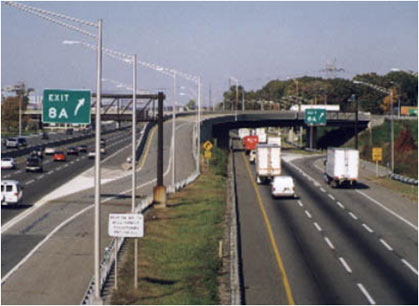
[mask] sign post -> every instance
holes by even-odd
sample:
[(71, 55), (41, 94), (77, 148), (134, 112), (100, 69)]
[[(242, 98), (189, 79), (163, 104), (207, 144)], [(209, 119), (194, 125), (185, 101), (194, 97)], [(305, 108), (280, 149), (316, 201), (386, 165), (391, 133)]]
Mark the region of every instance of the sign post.
[[(115, 240), (115, 288), (117, 288), (117, 245), (118, 237), (133, 238), (139, 238), (144, 236), (144, 216), (141, 214), (132, 213), (130, 214), (109, 214), (108, 231), (109, 236), (117, 238)], [(137, 266), (137, 262), (135, 258), (134, 260), (135, 266)], [(134, 288), (136, 288), (136, 280), (134, 280)]]
[(91, 102), (91, 92), (88, 90), (79, 90), (57, 89), (45, 89), (43, 96), (43, 105), (42, 122), (45, 123), (79, 124), (90, 124)]
[(376, 162), (376, 177), (378, 177), (378, 162), (382, 160), (382, 148), (380, 147), (373, 147), (372, 150), (372, 160)]
[(305, 124), (309, 126), (310, 126), (310, 149), (312, 149), (313, 139), (313, 132), (314, 126), (322, 126), (326, 125), (326, 109), (317, 109), (311, 108), (313, 109), (306, 109), (305, 112)]
[(208, 163), (209, 163), (209, 159), (211, 159), (211, 150), (213, 146), (211, 142), (208, 139), (203, 145), (204, 150), (205, 148), (205, 152), (204, 156), (207, 162)]

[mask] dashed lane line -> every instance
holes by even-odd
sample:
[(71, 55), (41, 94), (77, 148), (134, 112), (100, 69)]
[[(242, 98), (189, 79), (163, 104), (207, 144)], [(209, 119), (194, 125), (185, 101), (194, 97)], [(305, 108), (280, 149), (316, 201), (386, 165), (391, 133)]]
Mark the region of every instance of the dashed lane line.
[(409, 262), (402, 258), (401, 260), (403, 264), (405, 264), (411, 271), (417, 275), (418, 275), (418, 272)]
[(328, 197), (333, 200), (335, 200), (335, 197), (333, 195), (329, 194), (328, 193)]
[(354, 214), (352, 212), (348, 212), (348, 213), (354, 220), (358, 220), (358, 217)]
[(363, 223), (362, 225), (365, 229), (371, 233), (373, 233), (373, 230), (367, 225)]
[(384, 239), (380, 238), (379, 240), (389, 251), (393, 251), (393, 249)]
[(357, 285), (358, 287), (367, 299), (370, 304), (375, 305), (376, 303), (375, 301), (368, 292), (365, 288), (361, 283), (357, 283)]
[(318, 223), (316, 222), (313, 223), (317, 230), (320, 232), (322, 231), (322, 229)]
[(33, 179), (28, 181), (24, 184), (27, 185), (31, 184), (36, 180)]
[(344, 209), (345, 208), (343, 204), (341, 202), (337, 201), (336, 203), (340, 208)]
[(312, 217), (312, 216), (309, 211), (305, 210), (305, 215), (306, 213), (307, 217), (311, 219)]
[(328, 237), (324, 237), (324, 239), (328, 245), (332, 250), (335, 250), (335, 248), (331, 241), (330, 241)]
[(345, 269), (348, 273), (352, 273), (352, 270), (343, 257), (339, 257), (339, 260), (344, 267)]

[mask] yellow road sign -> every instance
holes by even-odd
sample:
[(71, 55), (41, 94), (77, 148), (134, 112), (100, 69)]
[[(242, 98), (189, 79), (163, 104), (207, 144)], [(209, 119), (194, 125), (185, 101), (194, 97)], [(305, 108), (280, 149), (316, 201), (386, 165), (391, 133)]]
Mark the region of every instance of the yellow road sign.
[(382, 148), (380, 147), (373, 147), (372, 150), (372, 160), (375, 161), (381, 161), (382, 159)]
[(211, 142), (208, 140), (203, 144), (203, 148), (207, 151), (211, 150), (213, 146)]
[(211, 159), (211, 155), (212, 157), (211, 152), (212, 151), (207, 150), (206, 150), (204, 155), (205, 159)]

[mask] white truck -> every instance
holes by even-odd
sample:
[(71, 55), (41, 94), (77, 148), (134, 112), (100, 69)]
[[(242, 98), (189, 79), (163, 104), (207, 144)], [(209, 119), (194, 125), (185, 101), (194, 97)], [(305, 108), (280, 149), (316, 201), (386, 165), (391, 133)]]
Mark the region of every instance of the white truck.
[(268, 136), (267, 139), (267, 144), (275, 144), (281, 146), (281, 137), (279, 136)]
[(256, 180), (258, 184), (262, 184), (267, 180), (272, 180), (274, 176), (279, 176), (281, 173), (281, 146), (274, 144), (258, 144), (256, 151)]
[(240, 128), (238, 131), (239, 138), (242, 139), (246, 136), (250, 135), (250, 130), (247, 128)]
[(349, 185), (354, 186), (358, 180), (359, 166), (359, 151), (354, 149), (346, 148), (339, 148), (329, 147), (327, 150), (327, 157), (325, 163), (325, 168), (324, 179), (327, 184), (331, 184), (333, 188), (343, 185)]
[(267, 141), (267, 136), (265, 130), (265, 128), (257, 128), (256, 130), (256, 134), (259, 138), (259, 143), (266, 143)]

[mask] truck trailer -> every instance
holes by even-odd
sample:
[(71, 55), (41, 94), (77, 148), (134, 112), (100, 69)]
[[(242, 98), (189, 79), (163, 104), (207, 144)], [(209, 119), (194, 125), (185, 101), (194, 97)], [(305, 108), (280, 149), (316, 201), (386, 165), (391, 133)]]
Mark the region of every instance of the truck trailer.
[(258, 184), (261, 184), (268, 180), (272, 180), (274, 176), (279, 176), (281, 173), (281, 146), (274, 144), (258, 144), (256, 148), (256, 180)]
[(349, 185), (352, 186), (356, 185), (358, 179), (359, 169), (359, 151), (354, 149), (346, 148), (339, 148), (329, 147), (327, 150), (327, 157), (325, 163), (325, 168), (324, 179), (327, 184), (331, 184), (333, 188), (340, 186), (345, 186)]

